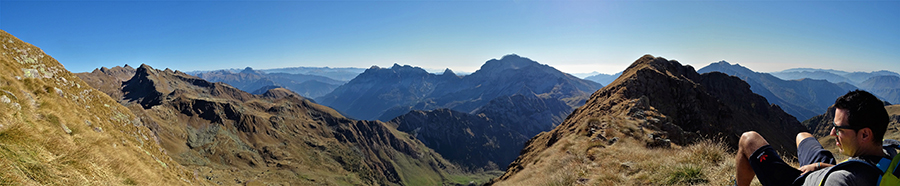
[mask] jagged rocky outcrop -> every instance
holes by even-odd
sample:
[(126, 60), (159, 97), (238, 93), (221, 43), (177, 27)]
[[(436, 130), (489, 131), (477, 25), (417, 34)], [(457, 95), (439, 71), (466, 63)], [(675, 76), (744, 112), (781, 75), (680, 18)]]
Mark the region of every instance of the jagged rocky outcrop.
[[(346, 118), (330, 108), (319, 105), (283, 88), (269, 89), (262, 95), (253, 95), (222, 83), (214, 83), (176, 71), (155, 69), (143, 64), (128, 81), (121, 82), (122, 102), (152, 128), (162, 145), (175, 161), (196, 172), (203, 179), (222, 184), (288, 184), (311, 185), (334, 184), (379, 185), (437, 185), (451, 181), (444, 179), (458, 168), (406, 133), (395, 130), (396, 126), (376, 121), (358, 121)], [(80, 76), (106, 76), (102, 73), (94, 72)]]
[(825, 80), (810, 79), (788, 80), (783, 80), (767, 73), (758, 73), (737, 64), (733, 65), (725, 61), (721, 61), (709, 65), (698, 70), (699, 73), (703, 73), (716, 71), (738, 77), (750, 84), (750, 89), (755, 93), (764, 97), (770, 102), (778, 105), (787, 112), (802, 121), (824, 112), (833, 103), (834, 99), (848, 92), (848, 91), (857, 89), (854, 85), (847, 83), (832, 83)]
[(85, 80), (90, 86), (95, 88), (106, 93), (115, 100), (120, 100), (124, 96), (120, 90), (122, 86), (122, 82), (126, 81), (132, 78), (136, 71), (134, 68), (128, 65), (123, 66), (117, 66), (112, 68), (108, 68), (104, 67), (93, 70), (92, 74), (98, 74), (94, 76), (84, 76), (85, 73), (81, 73), (75, 74), (80, 78)]
[[(57, 61), (37, 47), (24, 42), (4, 31), (0, 31), (0, 111), (0, 151), (0, 185), (204, 185), (209, 183), (194, 177), (189, 170), (176, 163), (155, 137), (150, 128), (128, 109), (69, 72)], [(93, 80), (111, 84), (98, 89), (117, 89), (128, 75), (135, 72), (130, 66), (110, 69), (99, 69), (94, 71), (111, 75)], [(111, 97), (122, 97), (121, 93)]]
[[(636, 146), (632, 148), (668, 148), (674, 146), (684, 146), (706, 139), (714, 139), (722, 141), (731, 147), (735, 147), (741, 133), (750, 130), (758, 131), (780, 152), (794, 152), (794, 136), (805, 129), (794, 117), (781, 110), (779, 106), (768, 103), (765, 98), (750, 91), (750, 85), (736, 77), (717, 72), (699, 74), (690, 66), (683, 66), (676, 61), (670, 61), (660, 57), (645, 55), (628, 67), (621, 76), (609, 85), (595, 92), (584, 106), (577, 109), (561, 124), (551, 131), (539, 134), (528, 141), (520, 156), (511, 164), (503, 176), (495, 180), (495, 184), (512, 185), (527, 183), (529, 179), (541, 179), (527, 176), (552, 171), (547, 169), (554, 167), (561, 169), (571, 165), (554, 165), (559, 157), (551, 154), (560, 153), (571, 154), (567, 146), (586, 146), (590, 152), (602, 153), (606, 145), (615, 145), (617, 141), (633, 141), (644, 146)], [(642, 173), (632, 172), (627, 175), (639, 175)], [(590, 163), (592, 160), (576, 161), (583, 162)], [(560, 152), (549, 149), (563, 149)], [(636, 170), (652, 172), (656, 170)], [(510, 183), (509, 179), (517, 182)]]

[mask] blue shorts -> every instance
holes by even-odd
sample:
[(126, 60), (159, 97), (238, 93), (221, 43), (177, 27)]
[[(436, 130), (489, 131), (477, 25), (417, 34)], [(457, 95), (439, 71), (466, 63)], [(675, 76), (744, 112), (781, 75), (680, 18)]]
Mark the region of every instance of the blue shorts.
[[(762, 185), (789, 185), (800, 183), (804, 181), (805, 175), (801, 175), (801, 171), (787, 164), (783, 160), (770, 145), (766, 145), (756, 150), (749, 158), (750, 164), (756, 174), (758, 179)], [(833, 154), (822, 147), (815, 138), (811, 137), (802, 140), (798, 148), (798, 159), (801, 166), (817, 163), (824, 163), (835, 164), (835, 160)]]

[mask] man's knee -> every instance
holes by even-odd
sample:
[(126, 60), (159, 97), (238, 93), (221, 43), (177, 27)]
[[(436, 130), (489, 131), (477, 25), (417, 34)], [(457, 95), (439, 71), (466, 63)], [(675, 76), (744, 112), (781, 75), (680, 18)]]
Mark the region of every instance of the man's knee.
[(799, 145), (802, 141), (803, 140), (810, 137), (813, 137), (813, 135), (807, 132), (801, 132), (797, 134), (796, 139), (796, 143), (798, 147)]
[(743, 133), (740, 139), (739, 144), (740, 148), (745, 150), (748, 151), (754, 151), (760, 147), (767, 145), (769, 144), (767, 142), (761, 135), (754, 131), (749, 131), (744, 133)]

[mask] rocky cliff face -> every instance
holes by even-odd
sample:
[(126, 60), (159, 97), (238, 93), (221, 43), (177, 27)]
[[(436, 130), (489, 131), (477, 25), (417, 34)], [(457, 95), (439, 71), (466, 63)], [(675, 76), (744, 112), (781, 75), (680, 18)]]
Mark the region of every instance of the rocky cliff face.
[(473, 115), (447, 109), (438, 109), (430, 111), (414, 111), (398, 117), (390, 122), (399, 125), (398, 130), (406, 131), (452, 162), (462, 165), (469, 169), (476, 170), (497, 170), (513, 161), (524, 143), (528, 138), (515, 130), (505, 123), (495, 121), (484, 115)]
[(496, 98), (487, 104), (473, 111), (472, 114), (488, 116), (497, 122), (502, 123), (511, 127), (517, 132), (529, 137), (533, 136), (552, 128), (561, 123), (574, 109), (561, 100), (550, 98), (543, 98), (532, 95), (525, 95), (517, 94), (510, 96), (501, 96)]
[[(119, 91), (124, 95), (121, 101), (153, 129), (165, 150), (180, 164), (194, 171), (200, 178), (221, 184), (288, 184), (311, 185), (335, 184), (380, 185), (437, 185), (450, 181), (443, 179), (457, 167), (448, 162), (406, 133), (397, 131), (395, 127), (382, 122), (358, 121), (346, 118), (329, 108), (316, 104), (282, 88), (270, 89), (263, 95), (253, 95), (221, 83), (214, 83), (176, 71), (155, 69), (143, 64), (128, 81), (121, 82), (122, 87)], [(103, 73), (93, 72), (81, 76), (107, 76)]]
[[(0, 185), (147, 185), (151, 184), (168, 185), (203, 185), (208, 183), (193, 176), (189, 170), (176, 163), (162, 146), (150, 128), (128, 109), (64, 69), (62, 65), (39, 48), (24, 42), (4, 31), (0, 31), (0, 86), (0, 118), (0, 167)], [(113, 74), (107, 78), (95, 80), (110, 83), (105, 89), (113, 89), (121, 85), (121, 80), (134, 70), (129, 67), (94, 70), (98, 73)]]
[[(794, 117), (784, 112), (776, 105), (771, 105), (761, 96), (752, 93), (748, 84), (735, 77), (716, 72), (699, 75), (691, 66), (683, 66), (677, 62), (647, 55), (637, 60), (614, 82), (594, 93), (584, 106), (577, 109), (560, 125), (551, 131), (540, 134), (529, 140), (519, 157), (509, 167), (506, 174), (496, 180), (499, 185), (512, 185), (532, 183), (545, 178), (537, 175), (575, 168), (589, 170), (597, 169), (595, 165), (610, 164), (604, 157), (609, 156), (618, 157), (624, 161), (633, 158), (628, 154), (614, 154), (626, 152), (630, 153), (643, 152), (639, 149), (668, 148), (683, 149), (705, 139), (721, 140), (728, 147), (735, 147), (740, 134), (745, 131), (752, 130), (758, 131), (781, 152), (795, 152), (793, 139), (797, 132), (805, 130)], [(664, 174), (658, 171), (665, 167), (656, 166), (660, 169), (638, 169), (639, 165), (625, 162), (620, 169), (628, 172), (621, 179), (645, 180), (650, 184), (657, 182), (645, 175)], [(611, 175), (594, 175), (577, 178), (579, 183), (602, 183), (623, 173), (610, 173)], [(677, 158), (673, 154), (653, 162), (673, 161), (664, 158)], [(629, 146), (617, 147), (617, 144)], [(722, 161), (716, 158), (714, 162)]]
[[(529, 138), (554, 126), (552, 123), (561, 123), (563, 115), (569, 113), (572, 109), (562, 101), (550, 98), (542, 98), (517, 94), (512, 96), (501, 96), (470, 114), (447, 109), (438, 109), (430, 111), (413, 111), (398, 117), (389, 122), (398, 125), (398, 129), (411, 134), (452, 162), (462, 165), (471, 170), (502, 170), (513, 161)], [(547, 113), (553, 111), (566, 113)]]

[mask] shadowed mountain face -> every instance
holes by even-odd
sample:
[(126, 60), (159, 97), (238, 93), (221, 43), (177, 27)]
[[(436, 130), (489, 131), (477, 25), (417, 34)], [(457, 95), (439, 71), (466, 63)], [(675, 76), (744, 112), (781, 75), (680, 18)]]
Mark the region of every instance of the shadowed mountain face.
[(327, 94), (345, 82), (321, 76), (301, 74), (277, 73), (265, 73), (248, 67), (237, 73), (225, 70), (214, 71), (195, 74), (196, 76), (212, 82), (222, 82), (235, 87), (246, 92), (265, 92), (265, 90), (258, 89), (275, 86), (280, 86), (296, 92), (302, 96), (310, 98), (318, 97)]
[[(153, 131), (127, 108), (86, 83), (65, 69), (61, 64), (38, 48), (22, 41), (4, 31), (0, 32), (0, 114), (0, 147), (0, 185), (202, 185), (207, 183), (192, 176), (191, 171), (176, 163), (161, 146)], [(98, 69), (115, 75), (102, 80), (106, 82), (116, 82), (110, 86), (120, 85), (121, 80), (129, 78), (124, 74), (133, 73), (133, 69), (127, 67), (116, 69)]]
[[(529, 140), (521, 154), (508, 168), (506, 174), (495, 180), (497, 185), (516, 185), (539, 183), (548, 176), (542, 176), (561, 170), (594, 170), (599, 165), (615, 160), (605, 159), (607, 153), (618, 153), (616, 149), (634, 153), (644, 148), (683, 148), (705, 139), (719, 139), (729, 147), (736, 147), (740, 133), (751, 130), (759, 131), (779, 152), (794, 152), (794, 136), (805, 129), (794, 117), (784, 112), (776, 105), (770, 105), (765, 98), (750, 91), (750, 85), (736, 77), (717, 72), (698, 74), (691, 66), (682, 66), (677, 62), (647, 55), (636, 61), (614, 82), (594, 93), (584, 106), (577, 109), (560, 125), (551, 131), (540, 134)], [(613, 175), (583, 175), (588, 178), (579, 179), (578, 183), (603, 183), (602, 179), (619, 178), (629, 180), (648, 179), (646, 175), (658, 175), (663, 167), (657, 164), (656, 169), (633, 169), (638, 165), (634, 163), (620, 163), (628, 173), (610, 173)], [(634, 159), (627, 154), (619, 154), (620, 161)], [(674, 161), (664, 158), (676, 158), (674, 154), (653, 162)], [(653, 180), (644, 183), (653, 185)], [(616, 147), (624, 144), (628, 147)]]
[[(346, 118), (329, 108), (314, 103), (292, 92), (282, 88), (271, 89), (262, 95), (253, 95), (221, 83), (214, 83), (176, 71), (155, 69), (143, 64), (128, 81), (119, 82), (120, 90), (108, 90), (110, 94), (123, 94), (121, 102), (138, 115), (141, 121), (148, 124), (159, 138), (161, 145), (175, 161), (193, 171), (202, 179), (221, 184), (278, 184), (311, 185), (349, 184), (358, 185), (439, 185), (450, 181), (445, 179), (456, 167), (407, 134), (396, 130), (396, 127), (382, 122), (357, 121)], [(109, 79), (115, 75), (99, 71), (79, 75), (96, 79)], [(91, 82), (96, 86), (102, 82)]]
[(399, 130), (409, 133), (452, 162), (457, 163), (471, 169), (497, 170), (513, 161), (528, 138), (514, 129), (507, 123), (496, 121), (482, 114), (474, 115), (446, 109), (437, 109), (430, 111), (413, 111), (396, 118), (390, 123), (397, 123)]
[[(480, 169), (491, 170), (503, 169), (513, 161), (529, 138), (550, 128), (563, 121), (565, 116), (573, 110), (565, 103), (556, 99), (517, 94), (512, 96), (502, 96), (495, 99), (486, 105), (477, 109), (471, 114), (445, 109), (438, 109), (430, 111), (412, 111), (389, 121), (397, 124), (399, 130), (412, 134), (418, 139), (450, 161), (474, 170)], [(549, 113), (554, 111), (559, 113)]]
[(836, 84), (823, 80), (808, 79), (792, 80), (783, 80), (766, 73), (758, 73), (737, 64), (732, 65), (724, 61), (711, 64), (697, 71), (701, 73), (716, 71), (738, 77), (747, 82), (753, 92), (762, 96), (772, 103), (781, 106), (784, 110), (802, 121), (817, 115), (817, 113), (823, 113), (827, 108), (833, 104), (834, 99), (848, 92), (858, 88), (848, 83), (840, 83)]

